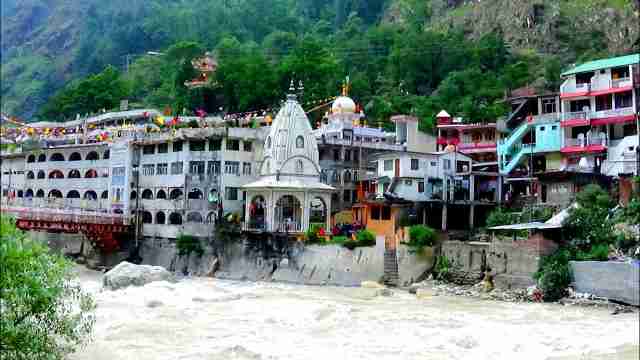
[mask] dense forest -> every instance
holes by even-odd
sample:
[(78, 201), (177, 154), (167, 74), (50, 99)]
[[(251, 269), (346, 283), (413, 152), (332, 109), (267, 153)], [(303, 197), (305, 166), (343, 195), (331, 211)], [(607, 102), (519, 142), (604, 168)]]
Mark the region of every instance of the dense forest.
[[(503, 100), (509, 90), (528, 85), (542, 91), (558, 89), (560, 71), (574, 62), (638, 51), (639, 39), (640, 4), (633, 0), (506, 0), (484, 1), (445, 0), (125, 0), (2, 0), (2, 110), (28, 119), (62, 120), (95, 111), (117, 107), (123, 97), (136, 104), (179, 112), (203, 109), (210, 113), (258, 110), (278, 105), (292, 79), (304, 81), (304, 101), (309, 102), (337, 95), (346, 75), (351, 79), (351, 96), (363, 105), (370, 123), (385, 125), (390, 113), (412, 113), (420, 117), (423, 129), (430, 129), (434, 113), (442, 109), (471, 121), (495, 119), (506, 111)], [(189, 60), (208, 51), (215, 55), (219, 66), (213, 86), (189, 91), (183, 83), (195, 75)]]

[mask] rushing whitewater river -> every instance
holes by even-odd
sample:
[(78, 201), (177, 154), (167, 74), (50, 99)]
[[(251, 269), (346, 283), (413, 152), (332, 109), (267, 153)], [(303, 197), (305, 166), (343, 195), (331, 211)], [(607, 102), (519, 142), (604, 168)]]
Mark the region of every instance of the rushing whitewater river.
[(304, 286), (269, 283), (231, 282), (208, 278), (184, 279), (177, 283), (160, 282), (114, 291), (102, 290), (100, 273), (79, 269), (82, 287), (95, 294), (98, 306), (96, 312), (97, 320), (93, 342), (70, 358), (74, 360), (139, 360), (330, 359), (475, 359), (639, 359), (639, 313), (611, 314), (606, 310), (547, 304), (518, 304), (442, 296), (422, 299), (402, 291), (395, 291), (392, 297), (373, 296), (373, 289)]

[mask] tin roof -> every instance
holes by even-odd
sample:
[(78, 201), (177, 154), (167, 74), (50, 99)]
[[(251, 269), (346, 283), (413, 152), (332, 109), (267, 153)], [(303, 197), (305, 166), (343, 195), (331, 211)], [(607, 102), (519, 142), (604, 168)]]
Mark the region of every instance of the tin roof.
[(633, 64), (640, 64), (640, 54), (632, 54), (629, 55), (612, 58), (596, 60), (584, 63), (574, 67), (573, 68), (562, 73), (562, 76), (566, 76), (574, 74), (593, 71), (601, 69), (623, 66), (627, 66)]

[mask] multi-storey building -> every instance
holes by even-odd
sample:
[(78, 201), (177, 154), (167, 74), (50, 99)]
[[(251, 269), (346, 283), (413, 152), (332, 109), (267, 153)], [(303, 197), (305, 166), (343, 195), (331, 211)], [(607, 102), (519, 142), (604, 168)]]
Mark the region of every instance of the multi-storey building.
[(498, 134), (496, 130), (496, 123), (464, 123), (461, 118), (452, 118), (444, 109), (436, 116), (438, 133), (437, 144), (437, 151), (445, 151), (448, 147), (452, 147), (462, 153), (471, 156), (476, 162), (491, 164), (495, 167), (496, 157), (496, 146), (498, 139)]
[(410, 116), (400, 115), (390, 118), (396, 125), (395, 132), (386, 132), (381, 129), (363, 126), (364, 113), (356, 111), (356, 105), (353, 100), (345, 96), (341, 96), (334, 101), (331, 111), (326, 115), (322, 125), (314, 131), (319, 146), (320, 166), (322, 170), (321, 178), (323, 182), (336, 188), (332, 201), (332, 211), (349, 210), (357, 200), (357, 182), (366, 178), (368, 173), (375, 173), (375, 167), (371, 163), (372, 157), (377, 154), (397, 151), (430, 152), (435, 150), (435, 139), (432, 135), (419, 131), (417, 118)]

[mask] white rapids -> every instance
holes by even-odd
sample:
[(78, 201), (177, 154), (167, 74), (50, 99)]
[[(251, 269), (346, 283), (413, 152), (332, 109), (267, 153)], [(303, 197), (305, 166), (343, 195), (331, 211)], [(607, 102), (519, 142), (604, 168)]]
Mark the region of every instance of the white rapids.
[(372, 296), (372, 289), (306, 286), (270, 283), (233, 282), (207, 278), (184, 279), (177, 283), (159, 282), (114, 291), (102, 290), (100, 273), (81, 269), (80, 276), (81, 286), (94, 294), (97, 302), (95, 334), (92, 342), (72, 356), (72, 360), (191, 360), (344, 359), (521, 359), (638, 359), (640, 351), (638, 312), (612, 315), (607, 310), (548, 304), (518, 304), (442, 296), (422, 299), (402, 291), (395, 291), (392, 297)]

